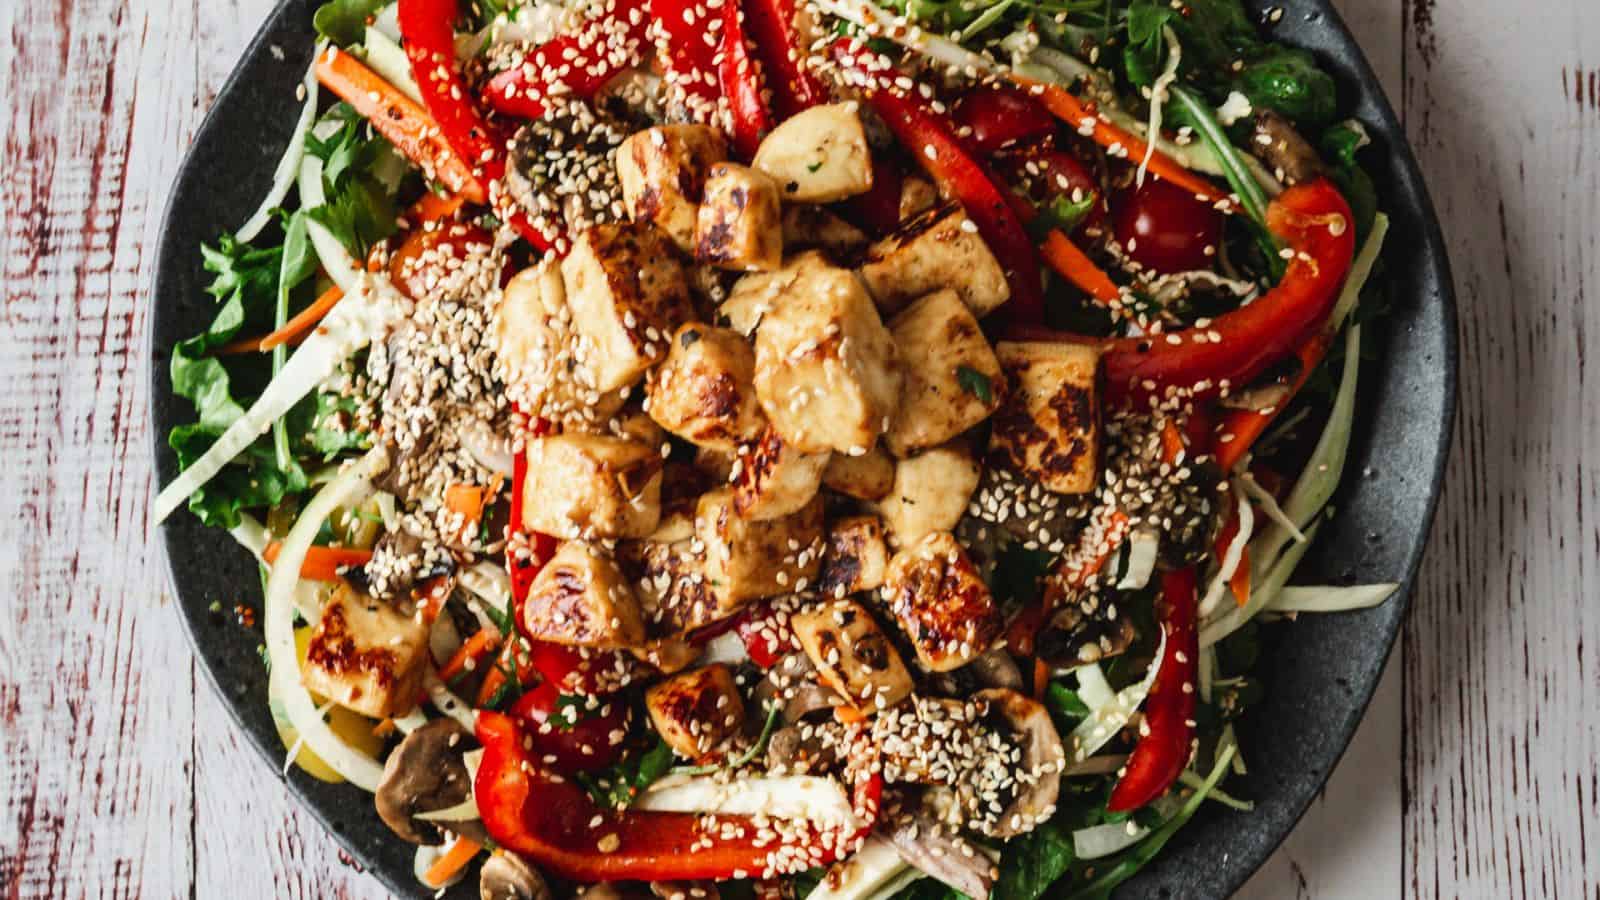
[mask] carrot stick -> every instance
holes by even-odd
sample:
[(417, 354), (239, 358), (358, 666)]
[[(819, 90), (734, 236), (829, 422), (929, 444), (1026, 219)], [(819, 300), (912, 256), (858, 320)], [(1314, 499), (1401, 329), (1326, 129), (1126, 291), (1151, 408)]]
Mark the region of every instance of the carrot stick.
[(1066, 279), (1102, 304), (1108, 304), (1118, 299), (1121, 293), (1109, 276), (1059, 230), (1052, 230), (1047, 237), (1042, 248), (1042, 254), (1047, 264)]
[(453, 191), (443, 196), (428, 189), (402, 216), (408, 227), (414, 228), (451, 217), (466, 203), (466, 199), (461, 193)]
[(853, 706), (841, 705), (833, 708), (835, 719), (844, 724), (853, 724), (866, 721), (867, 715)]
[(483, 659), (499, 647), (501, 636), (497, 629), (483, 628), (468, 638), (462, 645), (440, 669), (438, 673), (441, 679), (447, 682), (471, 668), (475, 668)]
[(472, 166), (456, 154), (442, 138), (437, 124), (425, 109), (399, 91), (351, 55), (332, 46), (318, 57), (315, 67), (319, 82), (354, 108), (362, 115), (405, 156), (420, 167), (424, 173), (474, 203), (483, 204), (487, 198), (484, 186), (474, 174)]
[[(1051, 112), (1075, 129), (1081, 130), (1086, 121), (1092, 122), (1092, 133), (1088, 136), (1105, 148), (1121, 147), (1130, 159), (1144, 159), (1149, 147), (1144, 140), (1100, 116), (1092, 105), (1086, 104), (1061, 87), (1046, 84), (1013, 74), (1011, 79), (1042, 101)], [(1202, 178), (1190, 172), (1175, 160), (1158, 150), (1151, 156), (1149, 169), (1160, 177), (1193, 193), (1202, 200), (1213, 201), (1224, 198), (1226, 194)]]
[(1299, 390), (1303, 388), (1311, 373), (1323, 359), (1331, 343), (1332, 334), (1320, 332), (1299, 347), (1296, 352), (1300, 367), (1291, 384), (1289, 393), (1269, 412), (1250, 410), (1228, 410), (1217, 428), (1216, 457), (1218, 465), (1223, 472), (1230, 472)]
[(429, 887), (440, 888), (466, 866), (482, 850), (482, 846), (476, 842), (463, 836), (458, 836), (450, 848), (425, 871), (423, 879)]
[(1171, 465), (1176, 466), (1186, 452), (1186, 448), (1183, 437), (1173, 419), (1169, 418), (1164, 420), (1161, 436), (1163, 455), (1163, 461)]
[(1051, 667), (1044, 660), (1036, 658), (1034, 667), (1033, 690), (1033, 696), (1036, 701), (1043, 702), (1050, 679)]
[(1251, 589), (1251, 571), (1248, 547), (1242, 549), (1238, 566), (1229, 581), (1229, 586), (1235, 598), (1237, 606), (1242, 608), (1248, 605)]
[[(371, 560), (373, 553), (369, 550), (320, 546), (313, 546), (308, 549), (300, 570), (300, 578), (321, 581), (334, 581), (339, 579), (339, 568), (360, 566)], [(264, 548), (262, 556), (269, 565), (275, 561), (281, 549), (281, 541), (272, 541)]]
[(445, 509), (452, 513), (458, 514), (463, 518), (459, 536), (464, 540), (470, 537), (477, 526), (482, 514), (485, 496), (485, 491), (478, 486), (466, 484), (452, 484), (446, 488), (444, 499)]
[(343, 296), (341, 289), (336, 285), (331, 287), (306, 308), (286, 322), (284, 326), (262, 337), (237, 340), (217, 350), (220, 355), (267, 352), (282, 344), (298, 344), (306, 335), (337, 303)]

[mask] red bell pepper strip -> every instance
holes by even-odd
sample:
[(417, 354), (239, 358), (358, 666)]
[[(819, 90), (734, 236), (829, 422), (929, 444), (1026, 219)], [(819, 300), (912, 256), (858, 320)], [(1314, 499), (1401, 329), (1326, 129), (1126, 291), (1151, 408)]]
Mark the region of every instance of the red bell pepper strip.
[(762, 71), (759, 64), (751, 55), (745, 32), (743, 11), (738, 0), (725, 0), (724, 7), (722, 43), (718, 59), (718, 74), (722, 93), (728, 103), (731, 120), (731, 133), (735, 149), (745, 160), (753, 157), (763, 136), (772, 128), (772, 121), (762, 96)]
[(483, 102), (498, 112), (530, 119), (540, 118), (549, 108), (549, 99), (555, 97), (592, 98), (607, 82), (638, 63), (647, 23), (641, 0), (619, 0), (605, 15), (589, 21), (578, 34), (559, 36), (529, 51), (520, 63), (496, 75), (487, 82), (482, 91)]
[(1203, 328), (1193, 328), (1160, 337), (1121, 338), (1109, 343), (1104, 359), (1107, 391), (1112, 402), (1146, 400), (1170, 389), (1192, 390), (1195, 397), (1214, 397), (1225, 383), (1239, 389), (1290, 354), (1326, 324), (1351, 265), (1355, 246), (1354, 218), (1346, 201), (1330, 181), (1320, 179), (1288, 188), (1267, 207), (1267, 227), (1292, 257), (1280, 283), (1248, 304), (1215, 319)]
[(809, 52), (808, 43), (797, 27), (798, 8), (794, 0), (744, 0), (747, 29), (762, 67), (768, 78), (778, 119), (782, 120), (827, 101), (829, 94), (825, 86), (806, 62)]
[(657, 49), (670, 83), (684, 90), (696, 119), (709, 120), (720, 94), (715, 57), (716, 46), (708, 42), (710, 17), (704, 4), (685, 0), (649, 0), (650, 19), (659, 29)]
[(860, 220), (876, 238), (894, 230), (900, 222), (900, 205), (904, 179), (900, 166), (894, 161), (875, 155), (872, 162), (872, 185), (867, 191), (843, 201), (854, 218)]
[(1176, 781), (1188, 763), (1192, 750), (1196, 696), (1196, 676), (1198, 663), (1197, 582), (1193, 567), (1164, 573), (1158, 615), (1167, 638), (1161, 665), (1144, 705), (1140, 736), (1106, 805), (1110, 812), (1125, 812), (1140, 808), (1162, 795)]
[[(453, 23), (457, 14), (457, 0), (399, 0), (398, 19), (405, 50), (426, 108), (437, 124), (440, 134), (455, 153), (467, 163), (486, 186), (500, 180), (505, 170), (503, 150), (496, 136), (470, 99), (472, 95), (456, 61)], [(556, 237), (535, 226), (524, 213), (507, 204), (496, 211), (539, 252), (546, 252), (554, 246)]]
[(1300, 367), (1291, 380), (1289, 393), (1269, 411), (1238, 409), (1227, 410), (1216, 430), (1216, 461), (1222, 472), (1230, 472), (1265, 431), (1267, 427), (1287, 405), (1289, 401), (1304, 385), (1323, 358), (1332, 342), (1334, 335), (1326, 329), (1317, 333), (1294, 350)]
[(941, 194), (959, 201), (1004, 269), (1012, 294), (1005, 313), (1010, 322), (1025, 324), (1043, 321), (1043, 299), (1040, 258), (1032, 241), (998, 181), (984, 165), (967, 154), (948, 119), (936, 111), (932, 102), (914, 91), (906, 92), (893, 85), (898, 73), (865, 45), (852, 39), (842, 39), (834, 44), (834, 55), (846, 69), (854, 70), (868, 101), (899, 140), (936, 182)]
[(502, 847), (524, 856), (560, 878), (583, 883), (625, 880), (662, 881), (772, 877), (776, 874), (829, 863), (858, 848), (875, 821), (882, 790), (882, 776), (861, 765), (854, 792), (854, 810), (864, 825), (853, 830), (796, 830), (797, 834), (776, 836), (749, 817), (651, 811), (602, 809), (576, 784), (553, 773), (525, 751), (519, 727), (509, 716), (480, 710), (475, 731), (485, 750), (473, 787), (485, 829)]

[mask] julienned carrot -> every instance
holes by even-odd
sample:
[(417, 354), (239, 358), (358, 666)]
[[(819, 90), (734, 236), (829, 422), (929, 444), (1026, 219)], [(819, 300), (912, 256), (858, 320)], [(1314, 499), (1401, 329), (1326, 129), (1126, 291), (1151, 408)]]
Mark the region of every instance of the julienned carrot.
[(1251, 588), (1251, 572), (1249, 551), (1247, 546), (1242, 548), (1239, 563), (1229, 581), (1229, 586), (1235, 598), (1237, 606), (1242, 608), (1248, 605)]
[[(300, 578), (321, 581), (334, 581), (340, 579), (340, 568), (364, 565), (373, 557), (371, 550), (318, 546), (309, 547), (300, 569)], [(275, 561), (281, 549), (281, 542), (274, 541), (269, 543), (263, 551), (263, 557), (269, 565)]]
[[(1092, 131), (1088, 136), (1102, 146), (1108, 148), (1121, 147), (1130, 159), (1144, 159), (1148, 149), (1146, 142), (1130, 132), (1109, 122), (1091, 107), (1059, 86), (1045, 84), (1013, 73), (1012, 80), (1032, 93), (1055, 115), (1080, 132), (1086, 122), (1092, 122)], [(1160, 177), (1193, 193), (1202, 200), (1213, 201), (1223, 199), (1227, 195), (1205, 179), (1192, 173), (1169, 156), (1157, 150), (1151, 156), (1148, 168)]]
[(1161, 438), (1163, 454), (1163, 461), (1175, 467), (1186, 453), (1186, 447), (1183, 436), (1173, 419), (1167, 418), (1163, 423)]
[(1035, 658), (1033, 677), (1033, 696), (1036, 701), (1043, 702), (1051, 676), (1051, 666), (1042, 659)]
[(481, 204), (488, 199), (483, 185), (475, 176), (471, 165), (455, 153), (440, 135), (439, 128), (427, 111), (349, 54), (331, 47), (318, 56), (315, 68), (319, 82), (354, 108), (363, 116), (406, 157), (421, 167), (425, 174), (474, 203)]
[(423, 874), (423, 880), (430, 888), (441, 888), (468, 864), (483, 849), (480, 844), (463, 836), (458, 836), (450, 848), (431, 865)]
[(1216, 461), (1222, 472), (1230, 472), (1265, 431), (1268, 426), (1305, 384), (1311, 373), (1323, 359), (1331, 343), (1332, 334), (1320, 332), (1304, 343), (1295, 351), (1300, 367), (1291, 384), (1289, 392), (1272, 408), (1265, 412), (1245, 409), (1227, 410), (1216, 428)]
[(460, 483), (447, 486), (444, 497), (444, 504), (447, 511), (461, 516), (462, 522), (460, 533), (463, 538), (469, 538), (476, 529), (481, 518), (485, 495), (484, 489), (475, 485)]
[(1118, 299), (1120, 295), (1118, 288), (1108, 275), (1102, 270), (1079, 248), (1059, 230), (1052, 230), (1047, 237), (1041, 251), (1046, 262), (1051, 268), (1102, 304), (1108, 304)]
[(438, 671), (440, 678), (447, 682), (464, 672), (477, 667), (486, 656), (498, 649), (502, 636), (497, 628), (483, 628), (468, 638)]
[(402, 216), (407, 226), (413, 229), (423, 225), (452, 217), (466, 202), (466, 197), (460, 193), (453, 191), (447, 194), (439, 194), (431, 190), (425, 192)]
[(866, 714), (852, 706), (846, 705), (842, 705), (833, 707), (833, 712), (835, 717), (840, 723), (848, 725), (863, 722), (868, 718)]
[(297, 344), (333, 307), (343, 297), (342, 290), (336, 285), (331, 287), (321, 295), (308, 307), (286, 322), (283, 327), (260, 338), (248, 338), (232, 342), (219, 350), (219, 354), (236, 354), (258, 352), (267, 352), (282, 344)]

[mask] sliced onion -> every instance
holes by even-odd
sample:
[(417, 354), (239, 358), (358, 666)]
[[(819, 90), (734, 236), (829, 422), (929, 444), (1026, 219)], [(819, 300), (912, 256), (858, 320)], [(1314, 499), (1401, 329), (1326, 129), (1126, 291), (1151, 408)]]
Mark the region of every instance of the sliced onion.
[(1217, 572), (1212, 579), (1198, 608), (1198, 613), (1202, 620), (1212, 615), (1228, 590), (1229, 583), (1236, 573), (1242, 561), (1245, 550), (1254, 532), (1254, 508), (1237, 485), (1234, 490), (1239, 524), (1236, 535), (1224, 553)]
[(886, 839), (876, 834), (867, 837), (858, 851), (835, 865), (812, 892), (806, 896), (806, 900), (868, 900), (877, 896), (884, 888), (897, 880), (910, 868), (901, 858), (897, 849)]
[(795, 775), (760, 777), (721, 781), (707, 776), (657, 782), (639, 798), (636, 808), (665, 811), (733, 815), (763, 815), (774, 818), (804, 820), (820, 826), (857, 827), (857, 822), (850, 799), (840, 782), (827, 777)]
[[(240, 226), (235, 235), (237, 240), (248, 243), (256, 237), (272, 219), (272, 210), (281, 206), (296, 178), (304, 153), (307, 135), (311, 129), (318, 101), (319, 91), (313, 62), (301, 83), (305, 94), (303, 106), (284, 152), (275, 169), (271, 186), (256, 211)], [(318, 42), (314, 50), (313, 61), (323, 52), (327, 42)]]
[(1275, 598), (1268, 603), (1266, 608), (1275, 612), (1311, 612), (1324, 613), (1350, 611), (1370, 608), (1381, 605), (1400, 587), (1394, 583), (1349, 586), (1288, 586), (1280, 590)]
[[(1089, 716), (1075, 728), (1068, 738), (1067, 743), (1074, 766), (1090, 757), (1124, 728), (1145, 700), (1160, 670), (1166, 643), (1166, 631), (1162, 628), (1160, 641), (1144, 678), (1118, 692), (1107, 702), (1092, 704)], [(1079, 669), (1080, 688), (1085, 687), (1085, 674), (1091, 667)], [(1103, 676), (1096, 665), (1089, 676), (1091, 680), (1097, 676), (1103, 684)], [(1090, 695), (1099, 695), (1098, 691), (1090, 690)], [(1080, 698), (1084, 698), (1084, 691), (1080, 689)]]

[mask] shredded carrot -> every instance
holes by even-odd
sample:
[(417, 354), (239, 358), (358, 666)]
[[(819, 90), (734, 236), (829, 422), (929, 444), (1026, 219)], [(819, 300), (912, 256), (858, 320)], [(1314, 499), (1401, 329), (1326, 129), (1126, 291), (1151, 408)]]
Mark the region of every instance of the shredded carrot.
[(385, 738), (393, 734), (397, 728), (392, 717), (385, 717), (372, 727), (371, 732), (375, 737)]
[(314, 325), (324, 317), (344, 295), (337, 285), (330, 287), (310, 305), (292, 318), (282, 327), (264, 336), (239, 339), (221, 347), (217, 352), (222, 355), (230, 355), (267, 352), (282, 344), (297, 344), (304, 339)]
[[(372, 559), (373, 553), (369, 550), (320, 546), (313, 546), (308, 549), (300, 570), (300, 578), (321, 581), (335, 581), (340, 578), (339, 569), (363, 565)], [(264, 548), (262, 556), (269, 565), (274, 562), (281, 550), (281, 542), (273, 541)]]
[(1044, 660), (1035, 658), (1034, 673), (1033, 695), (1035, 700), (1043, 702), (1051, 676), (1051, 667)]
[(1251, 572), (1249, 552), (1247, 546), (1242, 550), (1238, 566), (1229, 581), (1229, 586), (1235, 598), (1238, 607), (1245, 607), (1248, 603), (1251, 590)]
[(447, 511), (461, 516), (462, 520), (460, 535), (464, 540), (470, 537), (477, 528), (481, 517), (486, 495), (483, 488), (471, 484), (458, 483), (447, 486), (444, 497), (444, 504)]
[(332, 46), (318, 56), (315, 67), (319, 82), (349, 104), (366, 119), (405, 156), (420, 167), (426, 175), (435, 179), (473, 203), (485, 203), (487, 198), (484, 186), (473, 173), (472, 166), (453, 151), (441, 136), (439, 127), (426, 110), (348, 53)]
[(1227, 411), (1217, 428), (1216, 457), (1219, 468), (1224, 472), (1230, 472), (1260, 437), (1293, 396), (1303, 387), (1312, 372), (1322, 360), (1331, 344), (1333, 335), (1324, 331), (1318, 333), (1295, 350), (1300, 366), (1291, 383), (1289, 393), (1268, 412), (1243, 409)]
[(413, 598), (417, 603), (419, 613), (425, 623), (433, 623), (441, 613), (453, 587), (451, 575), (439, 575), (425, 581), (413, 590)]
[[(1073, 128), (1081, 130), (1086, 121), (1092, 122), (1092, 140), (1108, 149), (1120, 147), (1129, 159), (1143, 159), (1149, 149), (1145, 141), (1099, 115), (1093, 105), (1085, 103), (1061, 87), (1046, 84), (1014, 74), (1010, 78), (1040, 100), (1054, 114)], [(1149, 170), (1166, 180), (1193, 193), (1202, 200), (1213, 201), (1227, 196), (1205, 179), (1190, 172), (1175, 160), (1158, 150), (1150, 158)]]
[(843, 724), (853, 724), (865, 722), (868, 717), (865, 713), (852, 706), (844, 705), (833, 707), (833, 712), (836, 719)]
[(442, 195), (428, 189), (402, 216), (408, 227), (415, 228), (451, 217), (466, 203), (467, 199), (462, 193), (455, 191)]
[(1174, 420), (1169, 417), (1164, 420), (1161, 435), (1163, 461), (1170, 465), (1176, 466), (1183, 457), (1186, 451), (1186, 447), (1183, 436)]
[(484, 658), (498, 649), (501, 639), (501, 635), (497, 628), (483, 628), (468, 638), (462, 645), (438, 671), (440, 678), (447, 682), (464, 672), (477, 667)]
[(480, 844), (464, 836), (458, 836), (450, 848), (429, 867), (423, 875), (423, 880), (431, 888), (441, 888), (452, 878), (469, 864), (483, 848)]
[(1045, 262), (1066, 279), (1102, 304), (1108, 304), (1118, 299), (1120, 295), (1119, 289), (1107, 274), (1059, 230), (1051, 230), (1041, 249)]

